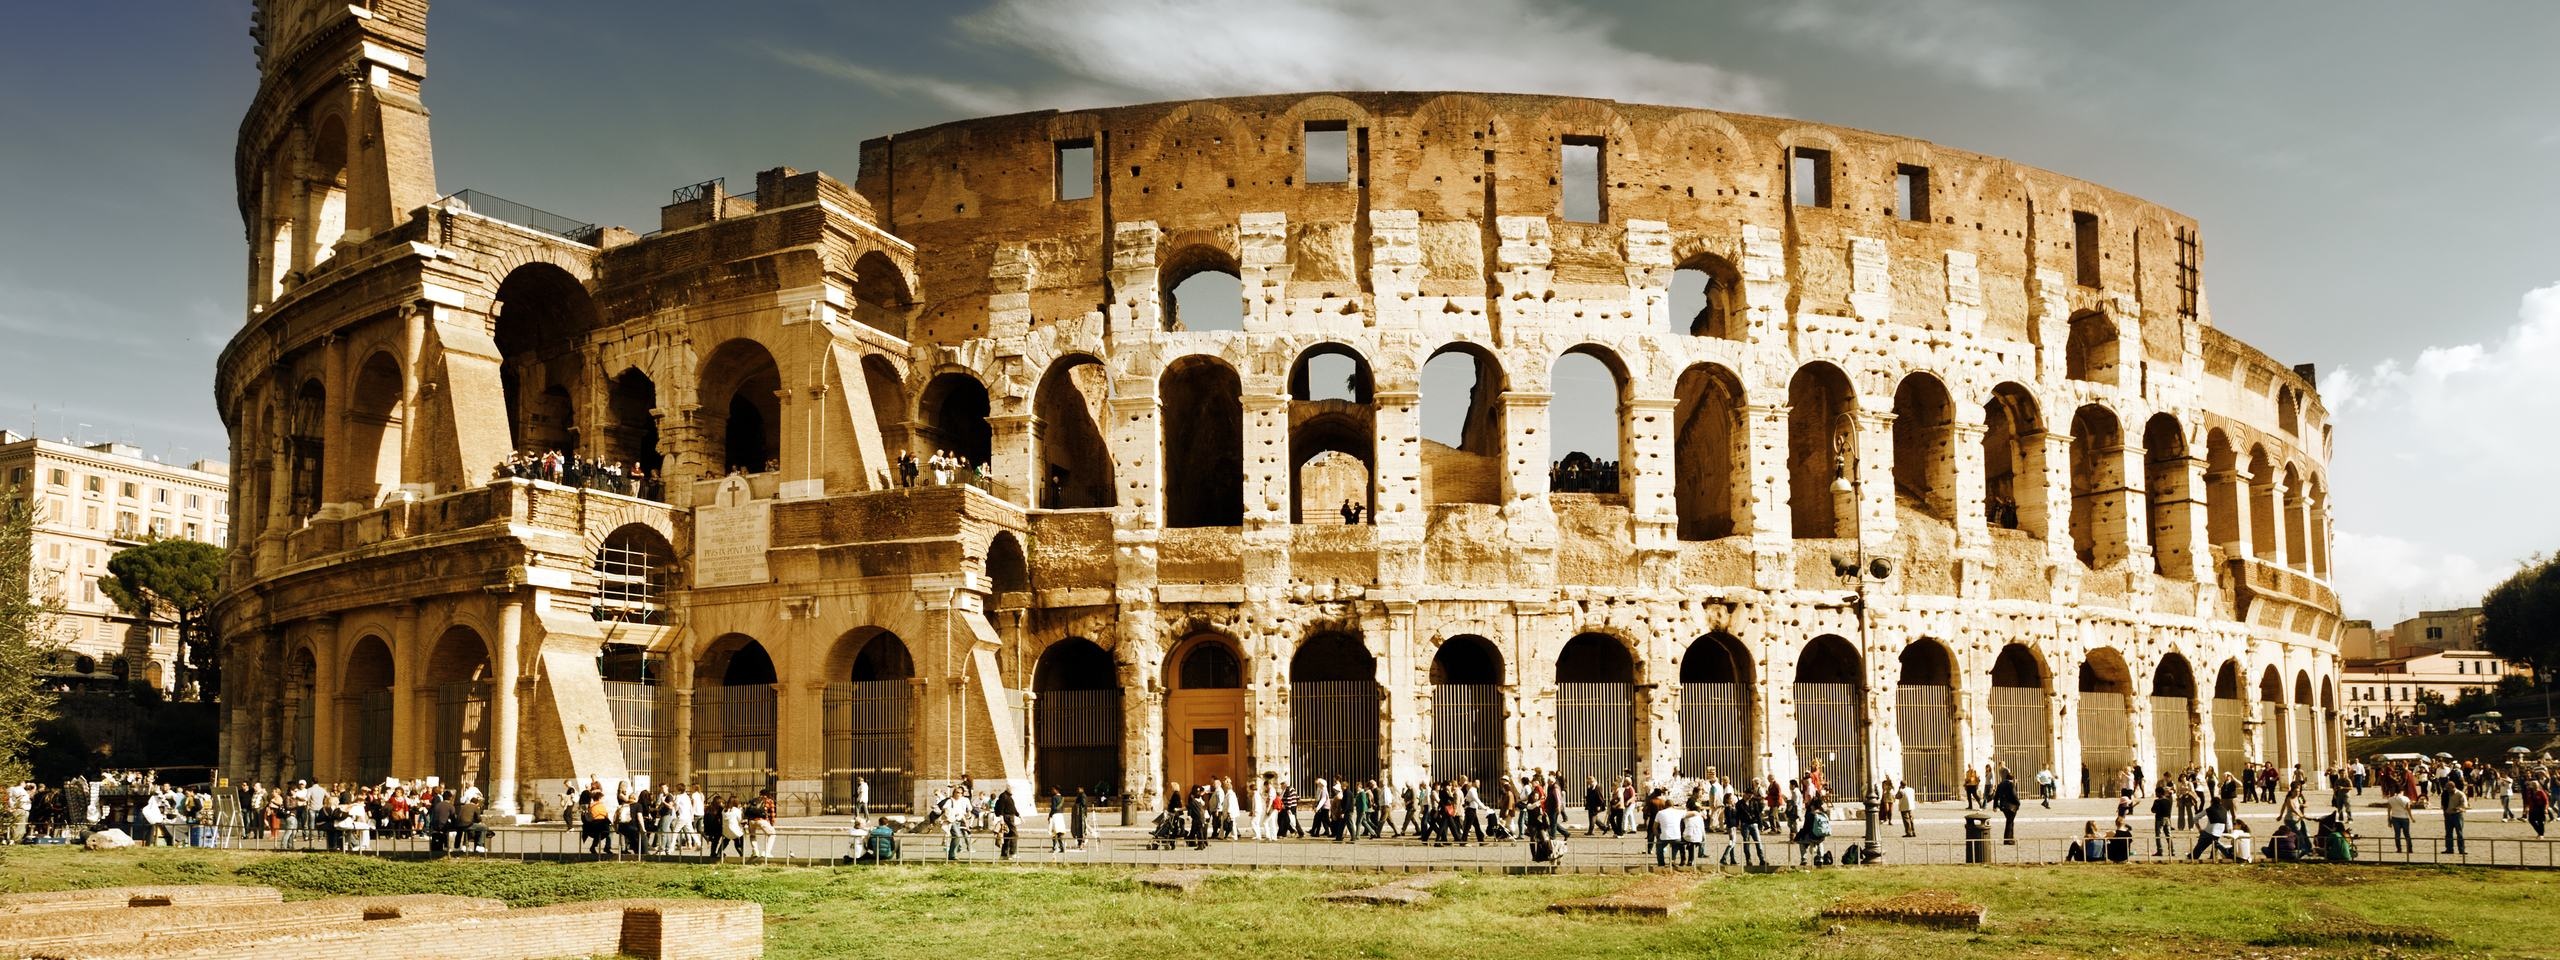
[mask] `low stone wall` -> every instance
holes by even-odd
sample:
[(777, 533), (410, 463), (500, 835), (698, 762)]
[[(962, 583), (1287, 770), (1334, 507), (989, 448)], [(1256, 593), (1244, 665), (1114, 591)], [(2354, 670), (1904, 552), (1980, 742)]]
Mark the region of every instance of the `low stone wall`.
[(100, 910), (112, 908), (277, 903), (282, 901), (281, 893), (270, 886), (137, 886), (29, 893), (0, 894), (0, 923), (15, 917), (70, 911)]
[(722, 901), (616, 900), (522, 909), (313, 926), (308, 924), (164, 938), (138, 944), (77, 946), (25, 953), (34, 960), (217, 960), (256, 955), (307, 956), (433, 956), (447, 960), (537, 960), (618, 955), (654, 960), (752, 960), (763, 955), (762, 914), (759, 904)]
[(0, 956), (13, 956), (59, 949), (84, 949), (142, 945), (158, 941), (237, 932), (307, 928), (505, 911), (505, 904), (496, 900), (440, 895), (410, 895), (289, 902), (244, 902), (172, 906), (128, 906), (122, 901), (102, 903), (91, 909), (61, 911), (0, 919)]

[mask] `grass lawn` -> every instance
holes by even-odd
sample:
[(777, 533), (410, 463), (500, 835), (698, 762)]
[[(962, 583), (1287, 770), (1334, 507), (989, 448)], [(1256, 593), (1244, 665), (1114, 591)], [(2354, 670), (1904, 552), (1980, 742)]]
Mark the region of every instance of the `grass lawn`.
[[(1887, 867), (1712, 878), (1694, 890), (1691, 910), (1672, 921), (1566, 918), (1545, 909), (1555, 899), (1603, 893), (1629, 881), (1611, 876), (1528, 877), (1468, 875), (1438, 886), (1434, 902), (1410, 908), (1340, 906), (1309, 901), (1310, 893), (1381, 882), (1377, 875), (1269, 870), (1224, 874), (1190, 897), (1141, 888), (1121, 869), (910, 866), (883, 870), (606, 863), (569, 865), (485, 861), (397, 862), (323, 854), (265, 854), (179, 849), (108, 852), (17, 848), (0, 861), (0, 892), (167, 882), (254, 883), (281, 887), (291, 896), (427, 892), (498, 897), (518, 906), (625, 896), (691, 896), (758, 901), (767, 909), (769, 958), (948, 957), (959, 955), (1180, 958), (1495, 957), (1973, 957), (2300, 957), (2333, 956), (2560, 957), (2560, 873), (2479, 869), (2280, 866)], [(1812, 915), (1839, 896), (1881, 896), (1919, 888), (1948, 888), (1989, 907), (1988, 926), (1976, 933), (1851, 921), (1836, 933)], [(2338, 941), (2275, 946), (2278, 925), (2333, 927), (2343, 919), (2433, 931), (2447, 942), (2423, 950)]]

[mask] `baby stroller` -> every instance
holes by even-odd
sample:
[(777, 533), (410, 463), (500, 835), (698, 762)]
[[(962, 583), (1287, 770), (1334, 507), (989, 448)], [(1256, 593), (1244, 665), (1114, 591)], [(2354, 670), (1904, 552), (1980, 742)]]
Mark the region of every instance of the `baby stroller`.
[(1158, 818), (1147, 845), (1148, 850), (1173, 850), (1187, 839), (1188, 833), (1185, 823), (1185, 815), (1179, 812), (1169, 811)]

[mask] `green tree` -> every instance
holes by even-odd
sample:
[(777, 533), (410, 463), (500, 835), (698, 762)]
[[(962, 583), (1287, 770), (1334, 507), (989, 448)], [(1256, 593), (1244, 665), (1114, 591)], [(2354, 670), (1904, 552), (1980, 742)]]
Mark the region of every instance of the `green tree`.
[(37, 728), (54, 716), (54, 696), (41, 687), (41, 670), (53, 647), (53, 628), (59, 607), (50, 591), (37, 588), (33, 543), (33, 511), (25, 500), (12, 500), (0, 506), (0, 783), (15, 783), (27, 776), (29, 755), (37, 744)]
[(218, 667), (211, 661), (214, 644), (208, 610), (218, 594), (224, 558), (223, 548), (193, 540), (161, 539), (119, 551), (108, 562), (108, 575), (99, 578), (99, 588), (124, 610), (152, 625), (175, 625), (181, 650), (174, 680), (181, 697), (191, 690), (211, 691), (219, 688)]
[(2536, 556), (2530, 559), (2514, 574), (2490, 589), (2482, 599), (2481, 647), (2511, 661), (2530, 665), (2538, 683), (2547, 682), (2560, 665), (2560, 559)]

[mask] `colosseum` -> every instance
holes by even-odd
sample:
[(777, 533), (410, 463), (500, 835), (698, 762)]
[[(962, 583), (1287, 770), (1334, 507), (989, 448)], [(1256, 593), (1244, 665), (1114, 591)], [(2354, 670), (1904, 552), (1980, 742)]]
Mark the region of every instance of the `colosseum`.
[(256, 11), (262, 82), (237, 141), (238, 197), (250, 239), (247, 324), (221, 355), (216, 396), (234, 442), (235, 542), (223, 623), (227, 768), (243, 779), (425, 777), (488, 785), (499, 805), (535, 815), (571, 776), (773, 789), (791, 815), (847, 809), (859, 781), (889, 807), (966, 776), (1022, 791), (1097, 788), (1149, 807), (1169, 784), (1256, 773), (1401, 782), (1542, 768), (1567, 775), (1880, 771), (1947, 797), (1967, 764), (2098, 772), (2331, 762), (2341, 751), (2325, 470), (2331, 433), (2308, 368), (2280, 364), (2212, 324), (2194, 220), (2089, 182), (1916, 140), (1793, 120), (1555, 96), (1317, 92), (965, 119), (866, 141), (854, 181), (785, 168), (678, 189), (645, 235), (436, 185), (422, 91), (427, 0), (262, 0)]

